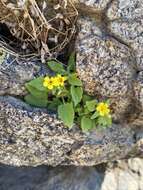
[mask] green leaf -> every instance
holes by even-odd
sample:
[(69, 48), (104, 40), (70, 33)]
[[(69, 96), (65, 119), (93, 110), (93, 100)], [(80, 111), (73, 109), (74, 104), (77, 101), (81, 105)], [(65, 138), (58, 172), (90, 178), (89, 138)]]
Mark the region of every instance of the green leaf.
[(91, 117), (91, 119), (95, 119), (99, 117), (99, 113), (97, 112), (95, 112)]
[(93, 99), (93, 97), (88, 95), (84, 94), (82, 99), (83, 103), (86, 103), (86, 101), (89, 101)]
[(48, 96), (48, 92), (40, 91), (34, 87), (33, 87), (29, 85), (26, 86), (26, 87), (30, 93), (30, 94), (36, 98), (43, 99), (44, 98), (45, 100)]
[(68, 61), (68, 65), (67, 69), (68, 73), (75, 72), (76, 68), (75, 56), (75, 52), (73, 52), (70, 56)]
[(69, 91), (65, 89), (59, 89), (58, 93), (57, 93), (56, 97), (68, 97), (69, 95)]
[(96, 100), (92, 100), (90, 101), (86, 101), (86, 105), (89, 111), (92, 112), (96, 109), (97, 101)]
[(54, 61), (48, 61), (48, 63), (47, 63), (50, 69), (55, 72), (59, 74), (66, 74), (66, 72), (62, 64), (58, 62)]
[(111, 115), (107, 115), (109, 116), (105, 116), (105, 118), (107, 126), (111, 126), (112, 124), (112, 119)]
[(82, 87), (79, 87), (71, 86), (71, 93), (72, 99), (74, 103), (75, 107), (78, 103), (80, 103), (82, 98), (83, 92), (83, 91)]
[(90, 112), (85, 106), (84, 109), (84, 113), (82, 114), (86, 115), (90, 113)]
[(44, 98), (40, 99), (35, 97), (30, 94), (24, 97), (24, 98), (27, 103), (33, 106), (40, 107), (46, 107), (47, 105), (48, 100)]
[(75, 114), (74, 110), (73, 105), (72, 103), (65, 103), (67, 104), (63, 104), (59, 106), (58, 107), (58, 114), (59, 118), (63, 121), (64, 124), (70, 128), (73, 126), (74, 118)]
[(89, 117), (85, 116), (84, 115), (81, 119), (81, 127), (83, 132), (86, 132), (90, 130), (94, 127), (94, 123), (93, 122)]
[(54, 98), (53, 101), (49, 102), (48, 105), (48, 109), (51, 110), (57, 110), (57, 107), (63, 103), (57, 98)]
[(69, 85), (70, 84), (74, 86), (82, 86), (82, 84), (81, 80), (77, 77), (77, 74), (70, 74), (68, 78)]
[(110, 115), (109, 116), (99, 117), (98, 120), (98, 124), (104, 127), (107, 127), (112, 125), (112, 119)]
[(29, 82), (25, 84), (26, 87), (29, 92), (32, 93), (33, 89), (33, 88), (39, 90), (39, 91), (43, 91), (47, 92), (47, 90), (43, 85), (44, 78), (43, 77), (39, 77), (39, 78), (34, 79)]

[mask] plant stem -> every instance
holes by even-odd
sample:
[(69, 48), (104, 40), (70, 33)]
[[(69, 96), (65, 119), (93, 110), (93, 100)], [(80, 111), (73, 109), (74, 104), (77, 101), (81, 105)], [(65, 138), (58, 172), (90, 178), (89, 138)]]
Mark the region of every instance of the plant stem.
[(61, 97), (62, 99), (63, 104), (65, 104), (65, 102), (64, 97)]

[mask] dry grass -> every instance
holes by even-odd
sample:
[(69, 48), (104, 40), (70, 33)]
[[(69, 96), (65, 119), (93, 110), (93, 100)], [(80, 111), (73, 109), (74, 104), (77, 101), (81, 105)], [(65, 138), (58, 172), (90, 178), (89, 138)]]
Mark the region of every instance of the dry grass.
[(16, 56), (25, 57), (41, 56), (42, 62), (48, 57), (56, 57), (59, 52), (61, 52), (70, 41), (75, 33), (76, 29), (75, 26), (78, 13), (76, 9), (72, 0), (12, 0), (0, 0), (0, 23), (5, 23), (8, 27), (12, 35), (16, 40), (10, 41), (10, 43), (7, 43), (7, 40), (1, 36), (0, 39), (0, 46), (8, 52)]

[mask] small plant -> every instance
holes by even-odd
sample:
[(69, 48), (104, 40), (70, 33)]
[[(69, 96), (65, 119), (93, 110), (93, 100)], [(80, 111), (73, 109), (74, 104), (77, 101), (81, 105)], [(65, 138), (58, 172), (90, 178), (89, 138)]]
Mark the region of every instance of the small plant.
[(95, 98), (88, 95), (84, 93), (83, 88), (82, 81), (78, 77), (77, 73), (75, 71), (75, 57), (73, 53), (69, 58), (68, 64), (66, 70), (62, 63), (55, 61), (50, 61), (47, 63), (49, 68), (54, 72), (54, 75), (52, 76), (39, 77), (27, 83), (26, 82), (26, 87), (29, 92), (29, 94), (25, 97), (25, 101), (31, 105), (41, 107), (45, 107), (50, 110), (57, 111), (59, 119), (61, 119), (66, 126), (70, 128), (72, 127), (74, 123), (78, 124), (84, 132), (86, 132), (92, 129), (97, 126), (106, 127), (112, 125), (112, 119), (110, 114), (109, 101), (102, 102), (98, 102)]

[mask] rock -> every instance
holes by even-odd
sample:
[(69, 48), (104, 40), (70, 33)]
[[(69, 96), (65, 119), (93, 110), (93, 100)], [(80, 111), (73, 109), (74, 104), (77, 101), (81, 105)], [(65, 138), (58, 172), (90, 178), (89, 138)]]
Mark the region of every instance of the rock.
[(117, 37), (125, 43), (127, 44), (133, 49), (134, 53), (136, 56), (137, 65), (139, 70), (142, 70), (143, 68), (143, 56), (142, 58), (143, 52), (143, 31), (142, 27), (143, 23), (142, 24), (143, 18), (143, 7), (142, 0), (129, 0), (125, 1), (123, 0), (119, 0), (117, 1), (113, 1), (113, 2), (107, 12), (107, 16), (109, 20), (109, 29), (112, 34)]
[(60, 121), (56, 119), (56, 115), (49, 113), (45, 110), (41, 109), (33, 108), (27, 105), (20, 100), (10, 97), (2, 97), (1, 95), (0, 100), (0, 162), (5, 164), (17, 166), (36, 166), (41, 164), (54, 166), (59, 165), (66, 165), (89, 166), (95, 165), (100, 163), (118, 159), (126, 157), (126, 156), (139, 155), (141, 154), (140, 147), (143, 144), (137, 145), (134, 138), (135, 133), (132, 129), (127, 126), (115, 125), (105, 130), (94, 130), (88, 134), (82, 133), (80, 129), (76, 126), (70, 130), (64, 126)]
[(143, 111), (143, 71), (142, 71), (138, 73), (138, 75), (137, 79), (134, 84), (134, 89), (136, 98), (139, 102), (140, 107)]
[(112, 1), (110, 7), (108, 9), (106, 14), (109, 20), (111, 20), (111, 21), (116, 19), (117, 21), (117, 19), (132, 20), (139, 18), (141, 18), (143, 15), (143, 7), (142, 0), (125, 0), (127, 1), (121, 0), (115, 0), (117, 1)]
[(134, 53), (136, 56), (136, 58), (138, 70), (142, 70), (143, 68), (143, 56), (142, 58), (143, 52), (143, 34), (142, 36), (143, 31), (142, 26), (143, 24), (141, 19), (135, 21), (134, 20), (128, 21), (115, 21), (110, 23), (112, 24), (109, 24), (109, 28), (114, 35), (123, 41), (127, 44), (133, 49)]
[(1, 190), (32, 190), (30, 189), (39, 190), (78, 190), (120, 190), (143, 190), (143, 159), (136, 158), (123, 161), (119, 161), (115, 163), (108, 163), (108, 165), (100, 165), (96, 167), (77, 167), (71, 166), (65, 167), (49, 167), (45, 166), (31, 167), (20, 167), (20, 168), (9, 166), (0, 165), (0, 186)]
[(101, 190), (138, 190), (142, 190), (143, 188), (143, 182), (142, 184), (143, 178), (143, 167), (142, 169), (143, 163), (143, 159), (135, 158), (134, 159), (130, 159), (127, 161), (120, 161), (116, 163), (118, 164), (112, 164), (112, 166), (107, 167), (107, 171), (106, 169), (104, 180), (101, 187)]
[(95, 0), (74, 0), (75, 3), (79, 4), (79, 9), (81, 6), (85, 6), (88, 11), (90, 10), (93, 11), (91, 10), (96, 11), (100, 11), (104, 10), (110, 1), (111, 0), (97, 0), (99, 1)]
[(7, 56), (4, 61), (0, 66), (0, 95), (8, 95), (6, 94), (17, 96), (17, 95), (21, 96), (26, 94), (25, 85), (25, 83), (31, 80), (36, 77), (48, 74), (49, 72), (48, 68), (43, 63), (32, 60), (34, 61), (22, 61), (20, 60), (18, 61), (14, 58)]
[(102, 32), (94, 20), (86, 17), (82, 17), (84, 18), (80, 18), (78, 22), (80, 26), (80, 32), (77, 39), (76, 43), (77, 57), (77, 71), (84, 84), (85, 90), (89, 93), (93, 95), (97, 95), (98, 97), (105, 98), (110, 98), (113, 105), (114, 105), (120, 102), (121, 108), (119, 108), (119, 115), (115, 105), (113, 109), (115, 113), (115, 118), (124, 113), (130, 103), (131, 99), (130, 95), (132, 94), (132, 83), (135, 73), (135, 68), (131, 51), (128, 47), (116, 40), (110, 37), (106, 37)]
[(31, 167), (25, 167), (19, 168), (1, 165), (0, 168), (0, 186), (1, 190), (54, 190), (90, 190), (99, 190), (103, 179), (104, 177), (104, 169), (100, 170), (95, 168), (96, 167), (72, 167), (74, 166), (68, 167), (57, 167), (53, 168), (45, 166), (40, 166), (35, 168)]
[[(6, 164), (18, 166), (35, 166), (43, 164), (54, 166), (61, 165), (91, 166), (102, 163), (135, 156), (141, 156), (143, 152), (143, 139), (141, 127), (143, 123), (142, 80), (143, 63), (142, 60), (143, 39), (142, 32), (142, 2), (138, 0), (115, 0), (117, 1), (101, 0), (97, 1), (93, 0), (86, 1), (82, 0), (74, 0), (75, 4), (71, 4), (66, 10), (66, 1), (60, 1), (62, 6), (60, 8), (53, 6), (53, 0), (47, 10), (54, 10), (52, 14), (56, 20), (51, 17), (51, 11), (42, 10), (47, 19), (52, 19), (50, 26), (54, 27), (49, 30), (49, 23), (41, 16), (35, 14), (35, 8), (31, 11), (31, 7), (37, 6), (36, 1), (31, 1), (27, 8), (32, 19), (39, 18), (32, 21), (28, 17), (24, 17), (32, 27), (32, 34), (31, 27), (26, 29), (31, 35), (28, 37), (28, 41), (32, 39), (32, 44), (39, 54), (39, 48), (37, 40), (39, 39), (43, 61), (46, 56), (51, 55), (48, 48), (44, 42), (42, 37), (53, 50), (54, 57), (60, 51), (53, 48), (60, 44), (65, 44), (68, 40), (61, 40), (65, 38), (66, 28), (72, 36), (75, 31), (75, 20), (77, 17), (76, 5), (79, 10), (79, 15), (77, 24), (79, 28), (75, 45), (77, 54), (77, 63), (76, 68), (79, 76), (83, 81), (85, 92), (94, 96), (101, 101), (106, 99), (110, 99), (113, 122), (113, 127), (100, 131), (95, 129), (89, 133), (82, 133), (79, 127), (75, 126), (70, 130), (64, 126), (62, 122), (58, 120), (56, 114), (43, 109), (32, 108), (23, 102), (23, 96), (27, 93), (25, 89), (25, 83), (35, 77), (48, 74), (49, 70), (45, 66), (36, 60), (29, 61), (19, 60), (8, 58), (0, 66), (0, 162)], [(15, 0), (11, 7), (6, 0), (6, 8), (8, 12), (2, 11), (2, 17), (10, 11), (10, 14), (2, 19), (2, 24), (8, 26), (15, 40), (23, 31), (20, 26), (20, 33), (13, 33), (17, 27), (21, 20), (21, 16), (17, 17), (18, 10), (13, 13), (11, 12), (15, 6), (23, 9), (24, 5), (18, 4)], [(38, 29), (38, 39), (33, 31), (33, 23)], [(43, 1), (37, 1), (40, 10), (44, 9)], [(125, 173), (121, 171), (120, 182), (122, 185)], [(73, 11), (70, 19), (66, 17), (71, 10), (71, 6)], [(136, 189), (136, 180), (129, 176), (127, 177), (134, 181), (134, 189)], [(16, 16), (19, 20), (13, 28), (13, 23)], [(115, 176), (112, 182), (116, 188)], [(46, 23), (43, 28), (38, 26), (43, 26), (43, 18)], [(26, 12), (20, 11), (22, 16)], [(125, 188), (131, 187), (129, 183)], [(52, 45), (53, 40), (58, 39)], [(45, 36), (47, 31), (49, 36)], [(60, 31), (57, 35), (60, 26)], [(55, 32), (52, 34), (48, 32)], [(3, 9), (2, 5), (0, 9)]]

